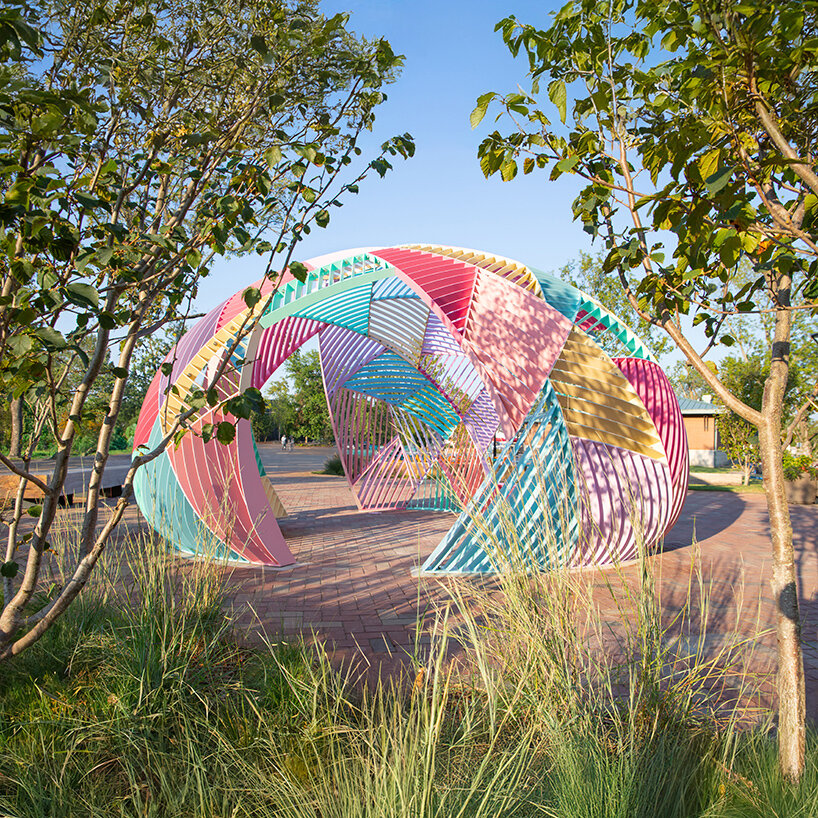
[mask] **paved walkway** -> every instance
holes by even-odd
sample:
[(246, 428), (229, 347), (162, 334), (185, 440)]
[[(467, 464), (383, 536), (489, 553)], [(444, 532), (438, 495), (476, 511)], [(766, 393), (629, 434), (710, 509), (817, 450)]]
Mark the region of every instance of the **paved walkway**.
[[(263, 446), (262, 459), (290, 515), (281, 521), (282, 530), (299, 563), (283, 569), (230, 568), (231, 598), (240, 628), (251, 637), (262, 629), (271, 637), (311, 634), (335, 647), (337, 657), (359, 656), (376, 665), (390, 666), (414, 643), (418, 615), (444, 597), (435, 578), (416, 578), (412, 573), (434, 547), (452, 523), (451, 515), (421, 511), (359, 513), (344, 479), (308, 473), (319, 468), (333, 450), (300, 450), (288, 454), (274, 446)], [(692, 562), (699, 551), (704, 581), (710, 586), (711, 613), (707, 628), (708, 640), (716, 643), (737, 626), (744, 633), (773, 628), (775, 611), (769, 587), (771, 565), (768, 523), (763, 495), (722, 492), (690, 492), (680, 520), (667, 537), (664, 552), (651, 558), (661, 586), (663, 607), (672, 612), (686, 599)], [(818, 719), (818, 505), (808, 507), (792, 506), (804, 630), (809, 714)], [(771, 630), (757, 642), (756, 667), (763, 670), (774, 667), (775, 637)], [(625, 568), (626, 579), (636, 578), (636, 567)], [(606, 588), (603, 572), (597, 572), (599, 588)], [(617, 616), (611, 605), (604, 617)]]
[[(452, 515), (425, 511), (359, 513), (344, 478), (314, 474), (334, 450), (298, 448), (288, 453), (271, 444), (259, 447), (264, 465), (289, 513), (280, 526), (299, 563), (283, 569), (223, 568), (231, 589), (230, 600), (239, 628), (252, 640), (263, 630), (271, 639), (313, 634), (331, 646), (339, 659), (361, 658), (377, 667), (393, 668), (422, 634), (416, 634), (418, 616), (446, 597), (437, 579), (412, 575), (451, 525)], [(775, 607), (769, 587), (771, 565), (768, 522), (763, 494), (691, 491), (679, 521), (666, 539), (664, 552), (650, 558), (660, 585), (664, 610), (672, 614), (687, 598), (692, 561), (700, 554), (703, 579), (710, 589), (710, 617), (707, 625), (708, 641), (716, 645), (737, 626), (745, 634), (768, 631), (758, 642), (754, 668), (764, 671), (775, 667)], [(804, 632), (808, 714), (818, 721), (818, 506), (791, 506)], [(618, 614), (606, 591), (607, 572), (594, 569), (591, 575), (605, 620), (615, 626)], [(145, 522), (134, 508), (127, 513), (128, 529)], [(636, 565), (622, 570), (627, 582), (637, 581)]]

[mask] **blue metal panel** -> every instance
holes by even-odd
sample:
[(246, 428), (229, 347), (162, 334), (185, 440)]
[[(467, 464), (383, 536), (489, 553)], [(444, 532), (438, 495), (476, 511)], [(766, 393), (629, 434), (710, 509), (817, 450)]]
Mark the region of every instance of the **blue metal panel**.
[(367, 334), (369, 318), (369, 307), (372, 288), (372, 284), (366, 284), (339, 292), (303, 309), (295, 311), (293, 315), (309, 318), (344, 327), (364, 335)]
[(508, 567), (529, 570), (559, 566), (565, 562), (578, 542), (577, 503), (571, 446), (555, 391), (547, 382), (538, 400), (532, 408), (514, 439), (506, 444), (495, 465), (493, 474), (484, 482), (452, 528), (423, 565), (422, 571), (445, 573), (486, 573)]
[(537, 269), (529, 267), (530, 271), (536, 278), (541, 287), (543, 296), (546, 302), (563, 315), (573, 322), (576, 318), (582, 299), (581, 293), (577, 289), (563, 281)]
[(343, 387), (377, 398), (393, 405), (399, 405), (429, 383), (425, 376), (409, 363), (393, 352), (386, 351), (359, 369), (352, 378), (343, 383)]
[(381, 280), (375, 283), (372, 296), (373, 300), (389, 298), (412, 298), (419, 299), (419, 297), (409, 285), (401, 279), (396, 277)]
[(451, 405), (435, 386), (427, 381), (424, 386), (401, 403), (401, 408), (405, 411), (424, 421), (427, 425), (434, 429), (445, 441), (461, 421)]

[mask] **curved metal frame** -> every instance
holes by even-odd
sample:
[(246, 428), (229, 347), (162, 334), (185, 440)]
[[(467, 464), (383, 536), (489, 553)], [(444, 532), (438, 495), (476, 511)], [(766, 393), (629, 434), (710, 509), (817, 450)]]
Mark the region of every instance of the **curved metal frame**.
[[(257, 283), (266, 298), (250, 310), (239, 292), (195, 324), (168, 357), (173, 373), (156, 373), (139, 417), (134, 446), (157, 445), (195, 386), (206, 385), (244, 325), (254, 321), (254, 329), (231, 353), (228, 371), (215, 387), (222, 399), (263, 383), (306, 341), (317, 336), (326, 395), (338, 448), (353, 495), (362, 510), (417, 508), (457, 511), (457, 521), (422, 566), (429, 572), (488, 572), (511, 560), (530, 568), (621, 561), (635, 556), (640, 539), (651, 547), (677, 520), (687, 487), (687, 443), (679, 407), (669, 383), (641, 340), (590, 296), (521, 263), (479, 251), (423, 244), (339, 253), (313, 260), (303, 284), (288, 275), (274, 293), (269, 282)], [(195, 431), (222, 419), (218, 410), (205, 408), (193, 417), (192, 432), (137, 474), (137, 503), (153, 526), (185, 553), (199, 553), (215, 538), (217, 555), (265, 565), (286, 565), (295, 561), (275, 519), (286, 513), (260, 462), (249, 422), (239, 420), (233, 444), (205, 443)], [(611, 359), (593, 339), (601, 332), (613, 333), (629, 355)]]

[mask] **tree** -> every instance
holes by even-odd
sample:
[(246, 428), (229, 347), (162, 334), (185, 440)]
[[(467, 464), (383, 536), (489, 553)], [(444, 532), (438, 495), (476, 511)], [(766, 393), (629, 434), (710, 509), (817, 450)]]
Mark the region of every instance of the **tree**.
[[(805, 695), (798, 598), (791, 526), (782, 470), (784, 400), (791, 360), (793, 312), (802, 311), (814, 318), (818, 284), (818, 126), (813, 67), (818, 56), (818, 10), (814, 3), (744, 2), (737, 0), (573, 0), (556, 13), (547, 31), (506, 18), (497, 25), (510, 51), (528, 56), (531, 93), (482, 94), (471, 119), (476, 126), (494, 101), (513, 123), (511, 134), (491, 133), (478, 148), (484, 174), (499, 173), (504, 180), (545, 167), (552, 180), (568, 172), (581, 182), (572, 210), (589, 234), (606, 242), (605, 269), (616, 272), (629, 301), (642, 317), (663, 328), (723, 404), (757, 429), (770, 522), (778, 649), (779, 757), (782, 774), (799, 781), (805, 765)], [(704, 327), (710, 347), (735, 341), (726, 328), (729, 317), (752, 313), (769, 316), (768, 371), (759, 410), (732, 393), (687, 338), (685, 316)], [(748, 282), (739, 272), (742, 261), (752, 272)], [(810, 400), (818, 394), (817, 383), (810, 385)]]
[(750, 476), (753, 465), (758, 460), (758, 436), (755, 427), (733, 412), (728, 411), (716, 417), (716, 425), (719, 436), (719, 442), (718, 446), (732, 461), (740, 463), (742, 468), (742, 485), (749, 485)]
[[(688, 361), (678, 361), (668, 373), (669, 379), (677, 395), (697, 400), (703, 400), (706, 395), (713, 397), (709, 386)], [(707, 361), (708, 366), (713, 370), (714, 374), (718, 375), (718, 365), (712, 361)]]
[(324, 390), (319, 357), (319, 353), (315, 350), (302, 351), (298, 349), (285, 363), (286, 372), (293, 384), (292, 404), (293, 424), (292, 429), (282, 428), (288, 435), (307, 440), (324, 441), (332, 438), (332, 429)]
[(257, 441), (264, 441), (279, 438), (294, 426), (293, 399), (286, 380), (278, 380), (269, 382), (264, 390), (265, 404), (265, 411), (253, 417), (253, 431)]
[[(204, 387), (192, 386), (160, 445), (134, 458), (119, 501), (100, 522), (102, 478), (138, 346), (155, 332), (185, 314), (214, 254), (257, 252), (268, 256), (267, 277), (274, 282), (286, 271), (303, 280), (306, 268), (293, 258), (297, 242), (315, 226), (327, 226), (331, 213), (371, 170), (382, 176), (390, 167), (390, 157), (414, 152), (409, 135), (391, 138), (376, 157), (355, 171), (361, 133), (372, 128), (375, 112), (400, 63), (387, 42), (358, 40), (345, 29), (346, 16), (323, 17), (313, 0), (231, 0), (215, 5), (197, 0), (149, 0), (79, 4), (59, 0), (13, 0), (0, 11), (0, 304), (0, 394), (26, 398), (33, 420), (26, 432), (22, 461), (0, 453), (0, 461), (21, 479), (14, 506), (6, 522), (8, 539), (2, 568), (4, 600), (0, 621), (0, 660), (30, 647), (54, 623), (81, 591), (132, 497), (134, 472), (190, 428), (201, 412), (216, 406), (225, 418), (217, 430), (220, 441), (232, 438), (232, 417), (246, 417), (262, 400), (257, 390), (225, 395), (217, 388), (235, 364), (230, 360), (266, 305), (258, 288), (243, 293), (250, 311)], [(105, 394), (79, 538), (79, 555), (64, 586), (46, 605), (36, 608), (38, 581), (73, 450), (96, 401)], [(31, 452), (48, 437), (57, 448), (52, 470), (45, 480), (30, 471)], [(26, 488), (42, 493), (33, 532), (20, 534)]]

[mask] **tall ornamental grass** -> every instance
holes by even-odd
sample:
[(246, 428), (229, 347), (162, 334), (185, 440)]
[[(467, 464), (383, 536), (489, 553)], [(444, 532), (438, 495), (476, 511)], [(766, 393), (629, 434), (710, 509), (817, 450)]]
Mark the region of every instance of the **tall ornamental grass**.
[[(770, 725), (754, 694), (760, 680), (750, 672), (756, 627), (720, 635), (715, 647), (707, 632), (713, 617), (710, 586), (694, 563), (685, 600), (667, 611), (642, 548), (637, 564), (599, 572), (560, 567), (557, 540), (544, 530), (541, 548), (553, 550), (554, 572), (530, 573), (512, 516), (494, 535), (499, 572), (494, 579), (446, 579), (445, 598), (428, 627), (432, 641), (406, 657), (405, 674), (376, 680), (349, 666), (339, 670), (324, 647), (266, 639), (249, 646), (232, 630), (226, 597), (227, 571), (207, 559), (180, 561), (152, 535), (134, 537), (110, 563), (107, 578), (89, 587), (64, 620), (18, 660), (5, 666), (0, 684), (0, 815), (30, 818), (72, 816), (219, 816), (357, 818), (520, 816), (607, 818), (818, 814), (818, 754), (811, 736), (807, 774), (800, 788), (792, 789), (778, 778)], [(752, 621), (745, 610), (735, 621)]]

